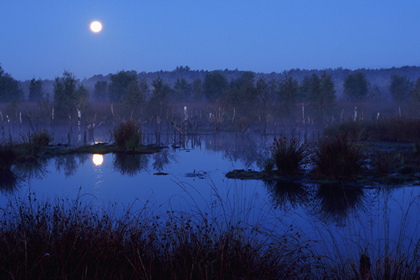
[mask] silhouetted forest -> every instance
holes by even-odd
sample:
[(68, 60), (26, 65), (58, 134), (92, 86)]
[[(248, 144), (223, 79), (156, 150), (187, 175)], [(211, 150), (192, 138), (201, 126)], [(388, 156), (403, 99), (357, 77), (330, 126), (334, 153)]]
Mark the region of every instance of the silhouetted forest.
[[(256, 82), (261, 78), (267, 81), (279, 81), (286, 75), (295, 79), (300, 83), (306, 78), (315, 74), (319, 76), (324, 72), (331, 76), (335, 86), (336, 93), (340, 99), (343, 95), (344, 87), (343, 85), (346, 78), (350, 73), (361, 72), (365, 74), (371, 90), (379, 90), (383, 99), (390, 99), (391, 97), (389, 89), (392, 76), (403, 76), (414, 82), (420, 77), (420, 67), (416, 66), (399, 67), (375, 69), (366, 69), (364, 68), (353, 70), (343, 68), (329, 69), (321, 69), (323, 70), (314, 69), (308, 70), (299, 68), (279, 73), (274, 72), (268, 73), (254, 73)], [(172, 87), (176, 85), (178, 80), (185, 80), (191, 88), (198, 79), (203, 83), (206, 75), (212, 72), (220, 72), (229, 81), (237, 79), (246, 71), (224, 69), (211, 71), (203, 70), (193, 70), (186, 66), (179, 66), (172, 71), (144, 72), (138, 72), (133, 70), (125, 71), (137, 75), (138, 80), (146, 79), (149, 84), (154, 80), (159, 77), (166, 83)], [(111, 73), (107, 75), (95, 75), (80, 81), (92, 94), (96, 84), (99, 80), (109, 83), (113, 74)], [(54, 84), (54, 80), (41, 80), (43, 84), (43, 91), (52, 97)], [(29, 97), (29, 91), (31, 80), (19, 81), (25, 96)]]
[(264, 126), (278, 121), (292, 123), (323, 123), (346, 119), (369, 119), (400, 116), (418, 117), (417, 107), (420, 103), (420, 67), (412, 66), (383, 69), (362, 69), (352, 70), (340, 68), (335, 69), (311, 70), (293, 69), (279, 73), (257, 73), (249, 71), (231, 70), (193, 70), (186, 66), (179, 66), (172, 71), (147, 72), (127, 71), (120, 71), (106, 75), (97, 75), (81, 80), (72, 72), (64, 71), (63, 75), (52, 80), (33, 79), (26, 81), (17, 81), (0, 67), (0, 103), (9, 104), (8, 109), (17, 112), (19, 104), (26, 104), (38, 109), (36, 113), (38, 120), (51, 118), (56, 120), (80, 117), (82, 111), (85, 116), (87, 111), (96, 118), (101, 107), (109, 109), (113, 117), (119, 115), (118, 119), (129, 118), (152, 121), (158, 123), (162, 120), (178, 123), (180, 130), (182, 121), (188, 121), (190, 125), (198, 127), (197, 123), (191, 124), (195, 118), (202, 120), (202, 113), (206, 114), (206, 119), (215, 130), (230, 122), (236, 130), (244, 130), (252, 123), (256, 122)]

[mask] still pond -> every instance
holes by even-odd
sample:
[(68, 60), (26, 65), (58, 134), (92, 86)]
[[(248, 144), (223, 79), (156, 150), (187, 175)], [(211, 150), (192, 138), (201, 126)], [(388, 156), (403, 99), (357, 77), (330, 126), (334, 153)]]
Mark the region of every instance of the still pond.
[(199, 213), (227, 213), (232, 221), (240, 221), (244, 224), (276, 231), (292, 231), (308, 242), (319, 253), (331, 256), (356, 257), (367, 250), (379, 255), (392, 252), (399, 253), (407, 251), (418, 242), (420, 234), (420, 187), (415, 183), (402, 186), (363, 186), (345, 189), (332, 185), (305, 184), (248, 180), (227, 179), (224, 174), (235, 169), (248, 169), (261, 170), (273, 137), (227, 133), (214, 135), (191, 136), (182, 144), (175, 147), (170, 146), (158, 153), (137, 155), (107, 154), (103, 155), (74, 154), (39, 160), (37, 162), (13, 166), (12, 171), (15, 179), (10, 182), (3, 180), (1, 185), (0, 208), (4, 206), (11, 200), (34, 193), (38, 199), (75, 198), (82, 197), (83, 201), (99, 209), (112, 208), (117, 214), (128, 207), (134, 211), (149, 207), (156, 213), (168, 211), (195, 211)]

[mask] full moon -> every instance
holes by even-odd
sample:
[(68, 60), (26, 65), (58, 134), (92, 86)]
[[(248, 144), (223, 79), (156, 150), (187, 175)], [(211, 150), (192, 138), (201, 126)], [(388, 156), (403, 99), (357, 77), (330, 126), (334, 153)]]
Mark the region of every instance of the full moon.
[(98, 21), (94, 21), (92, 22), (91, 22), (90, 26), (90, 30), (95, 33), (99, 33), (102, 29), (102, 23)]
[(99, 166), (102, 165), (102, 164), (104, 160), (104, 159), (103, 155), (99, 154), (93, 154), (92, 158), (92, 162), (93, 162), (95, 166)]

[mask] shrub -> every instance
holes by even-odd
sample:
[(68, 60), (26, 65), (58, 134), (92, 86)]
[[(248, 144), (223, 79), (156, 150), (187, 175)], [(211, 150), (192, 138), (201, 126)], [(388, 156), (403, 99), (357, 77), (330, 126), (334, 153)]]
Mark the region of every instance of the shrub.
[(43, 131), (34, 132), (33, 134), (29, 134), (29, 143), (33, 145), (34, 147), (39, 149), (43, 147), (48, 145), (49, 143), (53, 141), (53, 137), (46, 131), (45, 130)]
[(361, 171), (364, 165), (364, 156), (362, 146), (354, 138), (349, 136), (349, 134), (337, 134), (334, 136), (321, 139), (318, 143), (313, 157), (314, 167), (314, 173), (316, 177), (321, 177), (333, 179), (351, 179), (356, 177)]
[(119, 127), (114, 128), (114, 133), (115, 144), (120, 148), (131, 151), (135, 150), (140, 144), (141, 142), (141, 128), (136, 122), (132, 120), (127, 120), (129, 121), (123, 122), (118, 126)]
[(27, 135), (23, 135), (22, 138), (24, 143), (21, 144), (17, 146), (19, 155), (25, 158), (26, 157), (32, 157), (37, 156), (37, 155), (43, 147), (47, 146), (53, 139), (51, 135), (45, 130), (41, 130), (43, 131), (39, 131), (32, 133), (28, 133)]
[(308, 158), (310, 153), (310, 149), (309, 145), (301, 142), (296, 138), (287, 139), (286, 137), (282, 137), (278, 139), (276, 137), (271, 147), (272, 157), (278, 173), (283, 174), (292, 175), (297, 174), (302, 171), (302, 166), (308, 162)]

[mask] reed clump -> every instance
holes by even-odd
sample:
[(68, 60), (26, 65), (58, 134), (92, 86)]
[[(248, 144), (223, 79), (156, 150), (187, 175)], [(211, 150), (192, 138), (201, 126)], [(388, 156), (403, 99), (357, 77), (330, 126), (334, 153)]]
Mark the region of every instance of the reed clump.
[(41, 130), (43, 131), (37, 131), (33, 133), (29, 133), (27, 137), (27, 143), (22, 144), (22, 148), (23, 152), (21, 152), (27, 156), (38, 156), (38, 154), (43, 148), (47, 146), (53, 141), (53, 137), (45, 130)]
[(316, 177), (332, 179), (355, 179), (361, 172), (364, 166), (365, 158), (363, 150), (363, 146), (350, 135), (348, 134), (338, 134), (331, 137), (326, 137), (319, 140), (314, 150), (313, 159), (314, 164), (313, 173)]
[(124, 122), (123, 122), (118, 126), (114, 128), (113, 135), (115, 140), (115, 144), (120, 148), (124, 149), (128, 151), (133, 151), (138, 148), (141, 143), (142, 134), (141, 131), (141, 127), (133, 120), (129, 120)]
[(298, 174), (302, 171), (303, 165), (308, 163), (311, 150), (309, 145), (300, 141), (296, 138), (289, 139), (285, 137), (281, 137), (279, 138), (274, 138), (274, 142), (270, 148), (271, 152), (271, 158), (267, 163), (273, 163), (277, 168), (277, 172), (281, 174), (290, 175), (294, 175)]
[(53, 137), (45, 130), (41, 130), (43, 131), (38, 131), (28, 135), (29, 143), (33, 145), (35, 147), (39, 149), (40, 149), (43, 147), (47, 146), (53, 141)]

